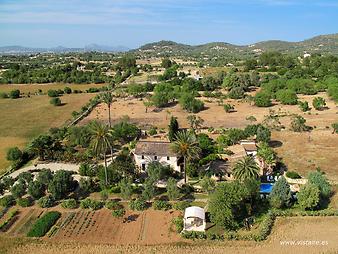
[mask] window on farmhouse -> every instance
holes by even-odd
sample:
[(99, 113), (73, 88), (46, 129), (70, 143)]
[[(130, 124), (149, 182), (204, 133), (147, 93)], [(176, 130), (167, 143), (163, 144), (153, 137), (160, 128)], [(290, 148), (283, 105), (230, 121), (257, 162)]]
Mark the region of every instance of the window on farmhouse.
[(154, 156), (154, 160), (157, 160), (157, 156)]
[(170, 159), (170, 157), (168, 155), (167, 158), (168, 162)]

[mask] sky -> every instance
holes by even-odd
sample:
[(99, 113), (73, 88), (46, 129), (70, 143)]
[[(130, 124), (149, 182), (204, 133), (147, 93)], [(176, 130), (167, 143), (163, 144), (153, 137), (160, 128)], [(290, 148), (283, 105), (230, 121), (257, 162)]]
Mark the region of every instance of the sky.
[(81, 47), (93, 43), (112, 46), (122, 45), (131, 48), (135, 48), (147, 43), (162, 40), (168, 40), (195, 45), (210, 42), (219, 41), (242, 45), (250, 44), (260, 41), (275, 39), (291, 41), (300, 41), (317, 35), (334, 33), (338, 33), (338, 0), (194, 0), (0, 0), (0, 46), (17, 45), (33, 47), (52, 47), (61, 45), (68, 47)]

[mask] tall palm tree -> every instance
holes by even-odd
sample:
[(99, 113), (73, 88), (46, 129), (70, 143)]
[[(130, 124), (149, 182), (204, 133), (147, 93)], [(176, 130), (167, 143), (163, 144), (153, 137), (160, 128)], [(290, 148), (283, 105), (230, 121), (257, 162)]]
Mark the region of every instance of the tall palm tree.
[(171, 149), (171, 150), (177, 154), (179, 156), (183, 157), (184, 161), (184, 182), (187, 183), (186, 162), (192, 159), (197, 158), (201, 152), (201, 148), (199, 146), (195, 135), (186, 131), (181, 131), (176, 134), (176, 139), (173, 144), (172, 142)]
[(111, 137), (110, 135), (108, 126), (104, 124), (100, 123), (96, 121), (94, 121), (90, 123), (89, 128), (91, 136), (90, 139), (90, 143), (91, 147), (95, 153), (98, 157), (102, 154), (104, 158), (105, 178), (106, 185), (108, 184), (107, 167), (107, 160), (106, 153), (107, 149), (112, 147), (111, 142)]
[(233, 175), (235, 178), (236, 179), (243, 182), (244, 181), (250, 179), (258, 179), (260, 170), (257, 164), (252, 156), (247, 156), (242, 159), (236, 162), (233, 168)]
[(108, 91), (109, 92), (102, 93), (101, 96), (102, 101), (107, 105), (108, 109), (108, 114), (109, 126), (111, 129), (111, 111), (110, 111), (112, 103), (113, 103), (113, 98), (112, 93)]

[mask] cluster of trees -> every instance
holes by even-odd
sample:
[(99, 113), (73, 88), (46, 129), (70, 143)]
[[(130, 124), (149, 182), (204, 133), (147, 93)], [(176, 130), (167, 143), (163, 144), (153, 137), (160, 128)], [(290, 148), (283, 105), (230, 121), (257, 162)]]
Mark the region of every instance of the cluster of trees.
[(66, 197), (70, 192), (74, 191), (75, 187), (77, 186), (77, 182), (73, 180), (72, 173), (68, 171), (60, 170), (54, 173), (47, 169), (42, 169), (38, 174), (35, 181), (33, 180), (33, 176), (31, 173), (27, 172), (20, 173), (16, 179), (9, 177), (4, 177), (0, 183), (0, 192), (2, 195), (4, 191), (7, 190), (11, 191), (12, 197), (18, 200), (23, 199), (21, 198), (27, 194), (34, 199), (39, 201), (43, 206), (46, 202), (44, 201), (52, 202), (55, 200), (59, 200)]
[(109, 77), (103, 74), (100, 70), (92, 71), (85, 71), (79, 70), (77, 65), (75, 63), (73, 64), (59, 65), (55, 66), (34, 68), (36, 67), (33, 65), (21, 65), (13, 67), (13, 69), (8, 69), (1, 74), (0, 83), (5, 84), (28, 83), (51, 83), (55, 82), (74, 83), (100, 83), (109, 82)]

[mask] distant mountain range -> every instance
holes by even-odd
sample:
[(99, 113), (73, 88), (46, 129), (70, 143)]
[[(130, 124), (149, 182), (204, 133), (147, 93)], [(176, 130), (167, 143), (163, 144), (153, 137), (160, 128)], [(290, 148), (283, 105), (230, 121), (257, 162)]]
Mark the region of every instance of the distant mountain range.
[(338, 55), (338, 32), (337, 34), (323, 35), (318, 36), (299, 42), (291, 42), (276, 40), (272, 40), (260, 42), (254, 44), (241, 46), (222, 42), (215, 42), (193, 46), (185, 44), (182, 44), (171, 41), (161, 41), (144, 45), (139, 48), (131, 51), (144, 54), (159, 55), (173, 55), (188, 54), (216, 56), (225, 55), (242, 56), (259, 54), (268, 51), (278, 51), (283, 53), (296, 54), (304, 54), (304, 52), (313, 53), (326, 53), (336, 55)]
[(263, 41), (249, 45), (241, 46), (223, 42), (213, 42), (195, 46), (169, 41), (162, 41), (146, 44), (136, 49), (129, 50), (129, 48), (122, 46), (115, 46), (117, 47), (92, 44), (88, 45), (82, 48), (67, 48), (62, 46), (51, 48), (33, 48), (18, 46), (10, 46), (0, 47), (0, 54), (16, 54), (39, 53), (45, 53), (49, 52), (54, 53), (81, 52), (88, 52), (92, 51), (103, 52), (128, 52), (140, 54), (145, 54), (154, 56), (169, 55), (190, 55), (229, 56), (237, 56), (241, 57), (259, 54), (266, 51), (278, 51), (284, 53), (294, 54), (317, 53), (338, 55), (338, 33), (336, 34), (322, 35), (298, 42), (291, 42), (276, 40)]
[(61, 46), (50, 48), (37, 48), (18, 46), (6, 46), (0, 47), (0, 54), (22, 54), (43, 53), (59, 53), (80, 52), (89, 52), (93, 51), (100, 52), (125, 52), (130, 50), (129, 48), (122, 46), (107, 46), (95, 44), (89, 44), (82, 48), (69, 48)]

